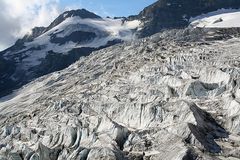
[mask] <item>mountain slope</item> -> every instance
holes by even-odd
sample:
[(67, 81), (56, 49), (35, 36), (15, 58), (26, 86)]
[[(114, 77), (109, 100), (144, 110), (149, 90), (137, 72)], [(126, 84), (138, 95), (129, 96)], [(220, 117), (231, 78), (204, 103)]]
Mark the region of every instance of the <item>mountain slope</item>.
[(137, 16), (130, 17), (130, 19), (138, 19), (144, 22), (144, 26), (142, 30), (139, 32), (140, 37), (145, 37), (151, 35), (160, 31), (164, 29), (183, 28), (188, 26), (189, 25), (189, 21), (191, 17), (195, 17), (204, 14), (224, 8), (227, 9), (239, 9), (240, 7), (240, 1), (238, 0), (225, 0), (227, 1), (221, 0), (158, 0), (158, 1), (151, 5), (147, 7)]
[(240, 39), (235, 38), (225, 41), (218, 41), (205, 43), (176, 41), (171, 39), (179, 33), (169, 33), (157, 34), (152, 37), (110, 47), (93, 53), (87, 57), (83, 57), (77, 62), (61, 72), (56, 72), (37, 79), (13, 94), (0, 99), (0, 155), (3, 159), (7, 157), (15, 157), (29, 159), (51, 159), (55, 160), (72, 159), (96, 160), (109, 159), (117, 160), (128, 159), (174, 160), (183, 159), (223, 160), (240, 159), (238, 143), (240, 139), (239, 135), (240, 99), (240, 65), (239, 51)]
[(68, 11), (62, 14), (46, 28), (42, 27), (37, 27), (32, 30), (32, 32), (17, 41), (15, 45), (0, 53), (0, 64), (4, 66), (1, 70), (0, 77), (1, 81), (0, 86), (0, 96), (8, 93), (13, 89), (23, 85), (32, 80), (43, 75), (66, 68), (68, 66), (73, 63), (81, 57), (89, 55), (92, 51), (101, 49), (120, 42), (134, 39), (133, 31), (140, 25), (139, 21), (124, 21), (121, 19), (102, 18), (84, 9), (80, 10)]

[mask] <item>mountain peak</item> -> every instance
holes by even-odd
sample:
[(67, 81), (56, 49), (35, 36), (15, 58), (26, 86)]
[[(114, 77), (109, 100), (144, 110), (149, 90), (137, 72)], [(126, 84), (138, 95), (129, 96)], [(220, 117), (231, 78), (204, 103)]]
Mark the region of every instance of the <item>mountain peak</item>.
[(18, 40), (17, 40), (16, 44), (21, 44), (25, 42), (29, 42), (43, 33), (44, 33), (50, 30), (61, 23), (65, 20), (70, 17), (79, 17), (83, 19), (89, 18), (94, 19), (101, 19), (101, 17), (85, 9), (79, 9), (75, 10), (72, 10), (66, 11), (58, 16), (48, 27), (36, 27), (31, 30), (30, 34), (28, 34), (24, 35), (24, 37)]
[(61, 23), (66, 19), (70, 17), (79, 17), (83, 19), (89, 18), (94, 19), (101, 19), (101, 17), (97, 15), (92, 12), (89, 11), (85, 9), (76, 9), (78, 10), (74, 10), (66, 11), (60, 15), (47, 27), (46, 31), (47, 31), (51, 29)]
[(101, 17), (92, 12), (89, 11), (85, 9), (76, 9), (78, 10), (73, 10), (67, 11), (60, 15), (60, 17), (68, 18), (69, 17), (73, 17), (77, 16), (84, 19), (87, 18), (101, 18)]

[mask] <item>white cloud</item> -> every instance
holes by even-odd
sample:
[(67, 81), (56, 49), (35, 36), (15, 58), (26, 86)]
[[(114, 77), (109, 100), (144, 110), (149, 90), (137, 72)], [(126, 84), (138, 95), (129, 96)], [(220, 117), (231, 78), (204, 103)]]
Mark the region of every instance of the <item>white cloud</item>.
[(0, 50), (10, 46), (11, 45), (20, 37), (21, 37), (28, 32), (34, 27), (37, 26), (46, 26), (50, 24), (59, 14), (60, 13), (59, 4), (59, 0), (0, 0), (0, 19), (1, 23), (0, 28)]

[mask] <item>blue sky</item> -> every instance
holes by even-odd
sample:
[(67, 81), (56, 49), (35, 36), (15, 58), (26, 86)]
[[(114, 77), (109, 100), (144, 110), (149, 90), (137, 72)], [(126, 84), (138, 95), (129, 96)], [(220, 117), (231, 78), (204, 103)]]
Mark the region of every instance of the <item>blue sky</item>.
[(84, 8), (90, 11), (97, 13), (102, 16), (112, 16), (110, 17), (117, 16), (126, 16), (138, 14), (142, 9), (151, 4), (157, 1), (155, 0), (60, 0), (60, 3), (62, 7), (69, 6), (71, 6), (75, 8)]

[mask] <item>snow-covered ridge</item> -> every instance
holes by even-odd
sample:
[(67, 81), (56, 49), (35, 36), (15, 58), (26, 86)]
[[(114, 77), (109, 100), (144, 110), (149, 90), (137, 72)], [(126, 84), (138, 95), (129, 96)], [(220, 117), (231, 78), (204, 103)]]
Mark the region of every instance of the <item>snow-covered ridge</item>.
[[(109, 18), (97, 19), (93, 19), (87, 18), (83, 19), (79, 17), (69, 17), (61, 23), (40, 36), (36, 38), (31, 42), (28, 42), (24, 44), (27, 47), (15, 53), (15, 52), (8, 52), (4, 55), (7, 60), (16, 54), (24, 52), (26, 57), (21, 65), (24, 70), (28, 70), (30, 67), (38, 65), (41, 63), (41, 59), (45, 58), (48, 53), (48, 51), (52, 51), (56, 53), (61, 53), (66, 54), (74, 48), (88, 47), (93, 48), (98, 48), (105, 45), (109, 42), (117, 39), (125, 41), (129, 41), (135, 38), (134, 33), (132, 30), (136, 29), (140, 26), (141, 22), (137, 20), (131, 21), (124, 21), (121, 19), (113, 19)], [(72, 33), (78, 31), (87, 32), (96, 34), (95, 38), (89, 41), (82, 43), (78, 43), (70, 41), (64, 44), (52, 43), (51, 39), (55, 34), (57, 38), (63, 38), (72, 34)], [(30, 51), (27, 51), (32, 48), (36, 48), (41, 46), (41, 50)]]
[(113, 19), (109, 18), (97, 19), (92, 19), (86, 18), (88, 19), (82, 19), (78, 17), (71, 17), (69, 18), (68, 18), (63, 22), (59, 25), (55, 27), (46, 33), (48, 35), (52, 33), (56, 33), (56, 29), (58, 33), (59, 32), (63, 30), (67, 26), (76, 24), (87, 25), (94, 28), (102, 31), (109, 32), (111, 37), (118, 38), (125, 40), (129, 40), (130, 37), (131, 39), (132, 34), (128, 35), (124, 35), (120, 33), (125, 32), (129, 32), (133, 29), (135, 29), (139, 27), (141, 23), (141, 22), (137, 20), (131, 21), (125, 21), (125, 22), (121, 19)]
[[(29, 49), (29, 48), (41, 45), (45, 45), (47, 50), (51, 49), (55, 52), (66, 52), (75, 47), (90, 47), (97, 48), (106, 44), (108, 40), (113, 40), (117, 38), (126, 41), (130, 40), (134, 38), (134, 34), (131, 30), (138, 28), (140, 26), (141, 22), (137, 20), (131, 21), (125, 21), (125, 22), (121, 19), (112, 19), (108, 18), (102, 19), (82, 19), (78, 17), (70, 17), (61, 23), (42, 35), (38, 37), (33, 41), (28, 43), (25, 43), (26, 49), (19, 51), (22, 52)], [(52, 34), (57, 34), (57, 37), (63, 37), (67, 36), (73, 32), (75, 32), (76, 31), (84, 31), (93, 32), (98, 36), (96, 39), (89, 43), (81, 44), (74, 44), (70, 42), (63, 46), (59, 46), (58, 44), (51, 44), (50, 39)], [(110, 34), (108, 35), (103, 35), (105, 36), (100, 35), (100, 31), (105, 32)], [(98, 42), (95, 41), (100, 41)]]
[(196, 27), (205, 28), (235, 28), (240, 27), (240, 9), (219, 9), (219, 10), (205, 14), (200, 15), (196, 17), (192, 17), (189, 21), (190, 21), (192, 26)]

